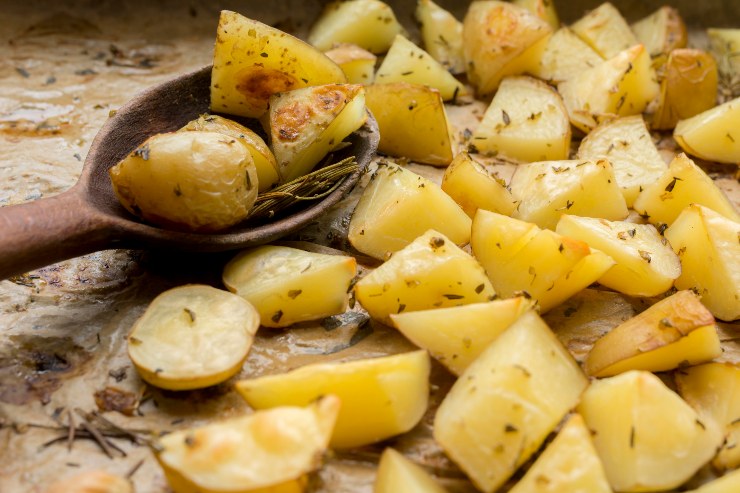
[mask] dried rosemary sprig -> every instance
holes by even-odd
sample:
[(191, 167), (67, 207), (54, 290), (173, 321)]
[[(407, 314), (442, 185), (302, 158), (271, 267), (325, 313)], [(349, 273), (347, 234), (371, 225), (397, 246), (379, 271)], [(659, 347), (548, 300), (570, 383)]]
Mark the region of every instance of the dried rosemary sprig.
[(318, 200), (327, 196), (340, 186), (345, 177), (353, 173), (359, 168), (354, 156), (352, 156), (312, 172), (259, 195), (247, 219), (270, 219), (283, 210), (302, 201)]

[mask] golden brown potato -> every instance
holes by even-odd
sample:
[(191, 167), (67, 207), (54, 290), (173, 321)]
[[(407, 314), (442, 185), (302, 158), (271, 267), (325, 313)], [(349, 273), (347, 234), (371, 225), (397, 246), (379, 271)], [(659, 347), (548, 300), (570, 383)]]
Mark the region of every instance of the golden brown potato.
[(357, 45), (349, 43), (342, 43), (325, 52), (326, 56), (338, 64), (347, 77), (349, 83), (354, 84), (370, 84), (374, 81), (375, 65), (377, 58), (374, 54)]

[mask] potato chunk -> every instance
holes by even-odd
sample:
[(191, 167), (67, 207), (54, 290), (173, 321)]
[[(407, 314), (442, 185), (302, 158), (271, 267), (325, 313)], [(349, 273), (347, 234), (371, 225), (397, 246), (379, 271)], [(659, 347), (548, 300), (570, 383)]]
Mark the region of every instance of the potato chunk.
[(356, 260), (352, 257), (315, 253), (288, 247), (267, 245), (245, 250), (234, 257), (224, 268), (223, 281), (228, 289), (254, 304), (260, 314), (262, 325), (268, 327), (285, 327), (297, 322), (313, 320), (344, 312), (348, 304), (347, 289), (356, 272)]
[(339, 399), (334, 396), (325, 396), (306, 407), (282, 407), (219, 421), (196, 428), (176, 431), (160, 438), (155, 449), (156, 457), (163, 469), (169, 485), (176, 493), (201, 492), (225, 493), (274, 492), (298, 493), (304, 490), (308, 473), (320, 468), (340, 407)]
[(740, 98), (737, 98), (676, 123), (674, 137), (676, 141), (687, 153), (707, 160), (728, 163), (740, 163), (740, 134), (737, 130), (740, 126)]
[(442, 179), (441, 188), (446, 193), (472, 218), (478, 208), (480, 208), (507, 215), (512, 215), (516, 205), (512, 195), (505, 181), (494, 172), (490, 171), (465, 152), (460, 152), (446, 169)]
[(663, 371), (671, 370), (687, 364), (691, 365), (706, 362), (720, 355), (721, 349), (714, 318), (693, 292), (687, 290), (678, 292), (656, 303), (644, 311), (621, 324), (596, 341), (586, 359), (585, 370), (589, 375), (598, 377), (611, 376), (630, 370)]
[(272, 94), (308, 86), (346, 82), (346, 78), (340, 67), (318, 50), (306, 43), (286, 33), (231, 11), (223, 10), (219, 19), (211, 80), (211, 109), (216, 112), (258, 118), (267, 111), (269, 98)]
[(202, 285), (191, 285), (168, 290), (156, 297), (135, 324), (128, 338), (128, 353), (143, 380), (155, 386), (172, 390), (184, 390), (206, 387), (225, 381), (239, 371), (250, 350), (254, 336), (259, 326), (259, 315), (251, 304), (239, 297), (225, 291)]
[(603, 63), (603, 58), (586, 43), (582, 40), (568, 27), (563, 27), (554, 32), (548, 40), (541, 57), (540, 62), (532, 74), (556, 84), (572, 77), (585, 70)]
[(386, 448), (381, 456), (378, 468), (373, 493), (445, 493), (445, 489), (433, 480), (431, 476), (422, 468), (414, 463), (392, 448)]
[(265, 376), (237, 382), (236, 389), (253, 409), (264, 409), (288, 405), (304, 406), (325, 395), (331, 394), (339, 397), (341, 405), (330, 443), (331, 447), (348, 448), (371, 444), (408, 431), (416, 425), (426, 411), (429, 391), (430, 358), (425, 351), (420, 350), (396, 355), (338, 363), (316, 363), (282, 374)]
[(576, 404), (581, 393), (587, 385), (587, 380), (576, 363), (543, 321), (533, 312), (527, 312), (497, 338), (464, 372), (445, 397), (437, 412), (434, 423), (434, 437), (453, 461), (457, 463), (481, 491), (490, 493), (497, 490), (538, 448), (567, 412)]
[(678, 10), (670, 6), (664, 5), (649, 15), (632, 24), (631, 28), (638, 42), (643, 44), (651, 56), (667, 55), (675, 49), (681, 49), (686, 47), (688, 39), (686, 26)]
[(708, 421), (702, 421), (695, 411), (677, 395), (663, 384), (657, 376), (643, 371), (630, 371), (614, 377), (593, 381), (582, 397), (577, 409), (592, 432), (595, 446), (603, 462), (608, 480), (615, 491), (661, 491), (675, 488), (687, 480), (702, 466), (710, 460), (722, 439), (721, 432)]
[(166, 228), (198, 232), (212, 232), (225, 229), (245, 219), (256, 199), (258, 188), (257, 172), (251, 155), (247, 148), (234, 138), (215, 132), (196, 131), (157, 134), (151, 137), (109, 171), (114, 191), (119, 200), (128, 211), (146, 221)]
[(357, 45), (349, 43), (342, 43), (325, 52), (326, 56), (338, 64), (347, 77), (349, 83), (354, 84), (371, 84), (374, 80), (376, 56), (370, 52)]
[(463, 42), (462, 38), (463, 26), (451, 13), (439, 6), (431, 0), (418, 0), (415, 15), (420, 25), (421, 35), (425, 49), (428, 53), (452, 74), (465, 73), (465, 62), (463, 52)]
[(429, 229), (435, 227), (456, 244), (461, 246), (469, 242), (471, 220), (452, 198), (443, 192), (437, 184), (407, 169), (392, 164), (380, 164), (367, 187), (364, 191), (352, 216), (349, 227), (348, 238), (353, 247), (366, 254), (382, 260), (392, 253), (403, 248)]
[(550, 0), (512, 0), (513, 4), (518, 5), (525, 8), (540, 18), (546, 21), (551, 27), (554, 30), (558, 29), (560, 24), (554, 2)]
[(567, 111), (559, 94), (547, 84), (531, 77), (519, 76), (504, 78), (499, 87), (481, 122), (473, 134), (472, 143), (481, 152), (490, 153), (522, 162), (540, 161), (566, 159), (570, 150), (571, 128)]
[(718, 63), (719, 72), (729, 81), (736, 81), (740, 74), (740, 59), (737, 55), (740, 50), (740, 29), (736, 28), (710, 28), (706, 30), (710, 41), (711, 51)]
[(612, 58), (620, 52), (639, 43), (630, 27), (619, 11), (610, 2), (605, 2), (598, 7), (590, 11), (570, 26), (572, 30), (604, 58)]
[(495, 293), (481, 265), (472, 257), (439, 232), (433, 230), (429, 230), (402, 249), (393, 254), (390, 259), (357, 282), (354, 288), (356, 298), (373, 318), (390, 326), (390, 314), (461, 305), (492, 300)]

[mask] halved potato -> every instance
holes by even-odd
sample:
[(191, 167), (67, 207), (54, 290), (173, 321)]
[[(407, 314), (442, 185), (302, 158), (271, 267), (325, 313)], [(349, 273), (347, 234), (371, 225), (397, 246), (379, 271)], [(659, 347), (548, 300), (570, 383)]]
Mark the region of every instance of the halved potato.
[(267, 111), (269, 98), (272, 94), (308, 86), (346, 82), (346, 78), (340, 67), (318, 50), (304, 42), (286, 33), (231, 11), (225, 10), (221, 12), (218, 26), (211, 79), (211, 110), (218, 112), (249, 117), (259, 117)]
[(434, 437), (450, 458), (460, 466), (480, 491), (491, 493), (497, 490), (540, 446), (548, 435), (578, 400), (581, 393), (587, 385), (587, 380), (572, 357), (542, 320), (532, 310), (523, 315), (505, 331), (471, 364), (454, 384), (438, 409), (434, 423)]
[(260, 321), (258, 312), (249, 302), (226, 291), (203, 285), (190, 285), (168, 290), (156, 297), (135, 324), (128, 338), (128, 353), (142, 379), (157, 387), (173, 390), (184, 390), (206, 387), (225, 381), (239, 371), (248, 354)]
[(276, 159), (279, 171), (283, 181), (290, 181), (308, 173), (330, 152), (341, 144), (344, 139), (363, 125), (367, 118), (364, 88), (360, 85), (330, 84), (299, 89), (274, 95), (270, 97), (269, 120), (270, 144)]
[(571, 128), (567, 111), (559, 94), (547, 84), (531, 77), (521, 76), (514, 76), (504, 78), (472, 137), (472, 144), (480, 151), (523, 162), (566, 159), (570, 150)]
[(638, 42), (643, 44), (651, 56), (668, 55), (672, 50), (686, 47), (688, 39), (686, 26), (678, 10), (668, 5), (664, 5), (649, 15), (632, 24), (631, 28)]
[(439, 91), (422, 85), (401, 83), (375, 84), (366, 87), (366, 105), (377, 121), (380, 133), (379, 151), (394, 156), (400, 156), (423, 163), (439, 166), (447, 166), (453, 158), (452, 143), (445, 107)]
[(572, 77), (587, 69), (594, 67), (602, 63), (604, 59), (585, 42), (580, 39), (569, 27), (562, 27), (553, 33), (549, 38), (542, 54), (540, 62), (533, 74), (540, 78), (556, 84)]
[(297, 322), (313, 320), (344, 312), (348, 304), (347, 290), (356, 272), (356, 261), (353, 257), (315, 253), (288, 247), (266, 245), (242, 251), (224, 266), (223, 281), (228, 289), (252, 303), (260, 314), (262, 325), (268, 327), (285, 327)]
[(704, 484), (696, 489), (686, 491), (685, 493), (734, 493), (740, 490), (740, 470), (734, 470), (718, 478)]
[(452, 198), (448, 195), (435, 183), (409, 170), (396, 165), (381, 163), (378, 167), (360, 198), (351, 218), (348, 231), (348, 239), (354, 248), (370, 256), (383, 260), (393, 253), (405, 247), (423, 233), (434, 227), (456, 244), (461, 246), (469, 242), (471, 220)]
[(619, 11), (610, 2), (605, 2), (598, 7), (590, 11), (571, 25), (572, 31), (587, 43), (604, 58), (608, 59), (639, 43), (630, 27)]
[(431, 0), (418, 0), (415, 15), (420, 25), (421, 36), (423, 41), (425, 50), (444, 67), (453, 74), (465, 73), (465, 65), (462, 36), (463, 26), (451, 13), (439, 6)]
[(304, 406), (326, 395), (334, 395), (340, 399), (341, 405), (330, 441), (331, 447), (348, 448), (371, 444), (408, 431), (416, 425), (426, 411), (429, 392), (430, 359), (426, 351), (419, 350), (402, 354), (337, 363), (315, 363), (281, 374), (264, 376), (237, 382), (235, 387), (250, 406), (256, 409), (264, 409), (287, 405)]
[(154, 448), (156, 458), (162, 467), (170, 487), (177, 493), (205, 492), (212, 493), (298, 493), (305, 489), (308, 474), (321, 466), (340, 407), (340, 400), (335, 396), (324, 396), (306, 407), (283, 407), (256, 412), (252, 414), (214, 422), (197, 428), (175, 431), (160, 438)]
[(390, 314), (461, 305), (492, 300), (495, 293), (481, 265), (472, 257), (439, 232), (433, 230), (429, 230), (402, 249), (393, 254), (390, 259), (367, 275), (355, 284), (354, 290), (357, 301), (365, 308), (372, 318), (390, 325)]
[(547, 22), (554, 31), (559, 28), (560, 23), (554, 2), (551, 0), (512, 0), (512, 3), (525, 8)]
[(709, 421), (703, 421), (697, 413), (655, 375), (644, 371), (630, 371), (613, 377), (593, 381), (582, 397), (577, 409), (591, 431), (596, 449), (603, 462), (608, 480), (615, 491), (628, 492), (670, 490), (682, 484), (711, 459), (722, 440), (722, 433)]
[(422, 468), (391, 448), (386, 448), (380, 458), (373, 493), (445, 493), (445, 489), (441, 486)]
[(375, 65), (377, 57), (372, 53), (357, 45), (349, 43), (342, 43), (325, 52), (326, 56), (338, 64), (347, 77), (349, 83), (354, 84), (370, 84), (374, 81)]
[(676, 141), (687, 153), (707, 160), (728, 163), (740, 163), (740, 121), (740, 98), (737, 98), (680, 121), (676, 125), (674, 132), (674, 137)]

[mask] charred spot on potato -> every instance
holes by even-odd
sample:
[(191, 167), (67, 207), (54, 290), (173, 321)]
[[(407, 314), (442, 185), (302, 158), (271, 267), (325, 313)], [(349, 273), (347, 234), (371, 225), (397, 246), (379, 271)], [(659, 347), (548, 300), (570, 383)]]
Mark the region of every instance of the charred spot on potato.
[(235, 89), (243, 95), (251, 105), (262, 107), (266, 110), (269, 97), (273, 94), (294, 89), (298, 86), (298, 81), (294, 77), (279, 70), (254, 65), (242, 70), (237, 73), (235, 77), (236, 81)]
[(295, 141), (300, 137), (302, 129), (309, 124), (313, 115), (312, 109), (308, 106), (299, 102), (293, 102), (293, 103), (279, 108), (274, 115), (274, 124), (277, 129), (277, 137), (283, 141)]

